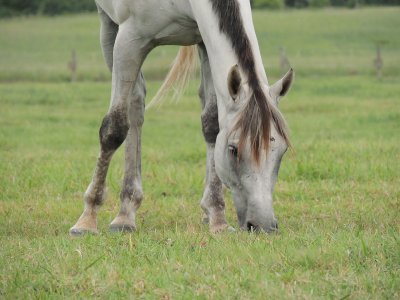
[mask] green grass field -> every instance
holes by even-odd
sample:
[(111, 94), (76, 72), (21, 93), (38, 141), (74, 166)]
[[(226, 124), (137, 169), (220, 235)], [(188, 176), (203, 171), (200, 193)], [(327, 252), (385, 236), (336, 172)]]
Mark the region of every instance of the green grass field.
[[(167, 102), (159, 109), (148, 110), (143, 131), (143, 179), (145, 199), (137, 217), (138, 231), (132, 234), (110, 234), (106, 229), (118, 211), (120, 186), (123, 173), (123, 151), (119, 150), (113, 159), (108, 178), (108, 198), (99, 215), (100, 235), (73, 239), (68, 236), (68, 230), (75, 223), (83, 208), (82, 195), (90, 181), (98, 150), (98, 127), (108, 107), (110, 90), (109, 75), (102, 60), (98, 40), (98, 21), (95, 15), (0, 20), (0, 299), (59, 298), (232, 299), (398, 299), (400, 295), (400, 51), (398, 8), (371, 8), (354, 10), (335, 10), (255, 12), (255, 23), (268, 73), (272, 82), (280, 76), (278, 46), (284, 46), (297, 73), (295, 84), (280, 108), (289, 122), (295, 153), (285, 154), (276, 188), (274, 205), (280, 228), (279, 234), (269, 235), (240, 232), (211, 235), (201, 221), (200, 199), (204, 182), (205, 164), (205, 148), (200, 127), (200, 105), (197, 99), (197, 81), (192, 82), (185, 96), (179, 103)], [(176, 46), (156, 49), (144, 66), (150, 99), (160, 85), (159, 81), (176, 53)], [(383, 78), (374, 77), (373, 62), (376, 42), (381, 42), (384, 63)], [(67, 66), (71, 49), (78, 52), (78, 82), (70, 83)], [(233, 204), (227, 190), (227, 216), (230, 224), (237, 227)]]

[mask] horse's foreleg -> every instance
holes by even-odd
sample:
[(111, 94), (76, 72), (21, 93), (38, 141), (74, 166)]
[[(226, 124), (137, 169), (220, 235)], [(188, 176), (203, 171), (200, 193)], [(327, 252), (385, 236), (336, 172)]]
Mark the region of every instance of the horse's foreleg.
[(207, 159), (206, 184), (202, 200), (201, 201), (201, 206), (205, 214), (204, 221), (209, 223), (211, 233), (212, 232), (220, 232), (228, 227), (225, 216), (225, 205), (223, 197), (223, 190), (221, 182), (215, 171), (214, 152), (216, 139), (219, 132), (217, 100), (214, 87), (212, 80), (210, 67), (206, 50), (204, 45), (200, 44), (199, 47), (199, 52), (201, 63), (201, 68), (202, 78), (199, 94), (202, 103), (203, 111), (201, 117), (203, 133), (207, 146)]
[(141, 66), (148, 50), (135, 35), (134, 29), (128, 21), (120, 26), (115, 43), (113, 55), (112, 88), (111, 104), (107, 114), (104, 118), (99, 132), (100, 144), (100, 153), (92, 180), (84, 196), (85, 206), (83, 213), (77, 222), (70, 230), (71, 235), (80, 235), (87, 232), (97, 233), (97, 211), (105, 199), (105, 182), (109, 164), (114, 153), (120, 145), (124, 142), (129, 130), (128, 110), (129, 106), (128, 101)]
[(135, 86), (129, 97), (129, 112), (130, 128), (128, 132), (125, 144), (125, 172), (122, 190), (120, 195), (121, 203), (120, 211), (116, 218), (111, 222), (110, 229), (112, 231), (133, 231), (136, 229), (135, 218), (135, 214), (141, 203), (143, 198), (143, 194), (141, 176), (141, 132), (144, 119), (144, 101), (146, 93), (145, 82), (141, 73), (137, 78)]
[(100, 153), (96, 165), (92, 180), (84, 195), (85, 208), (82, 214), (75, 225), (71, 228), (70, 233), (72, 235), (80, 235), (88, 232), (91, 233), (97, 233), (97, 209), (104, 203), (106, 192), (105, 182), (108, 169), (112, 156), (117, 149), (124, 141), (129, 128), (129, 124), (126, 116), (127, 114), (127, 109), (122, 105), (118, 107), (111, 106), (108, 113), (104, 118), (99, 131), (100, 145)]

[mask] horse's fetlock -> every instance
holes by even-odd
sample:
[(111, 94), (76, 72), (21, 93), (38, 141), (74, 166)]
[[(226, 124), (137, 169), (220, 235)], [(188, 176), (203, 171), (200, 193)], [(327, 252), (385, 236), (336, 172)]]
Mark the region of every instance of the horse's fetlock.
[(84, 194), (84, 198), (86, 205), (86, 206), (93, 207), (97, 207), (102, 205), (106, 197), (106, 188), (104, 187), (101, 189), (95, 188), (95, 186), (92, 182), (87, 189)]
[(208, 215), (209, 213), (209, 205), (206, 201), (205, 202), (203, 198), (200, 203), (200, 206), (204, 212), (204, 213)]
[(140, 189), (134, 186), (125, 186), (122, 190), (120, 196), (122, 201), (127, 200), (130, 202), (133, 202), (139, 204), (141, 203), (144, 197), (143, 191)]

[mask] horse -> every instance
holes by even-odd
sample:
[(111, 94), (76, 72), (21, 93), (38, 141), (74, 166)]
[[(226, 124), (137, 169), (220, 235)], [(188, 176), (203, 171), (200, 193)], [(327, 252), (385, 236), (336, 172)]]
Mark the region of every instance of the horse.
[(268, 233), (277, 231), (278, 226), (273, 207), (273, 192), (282, 158), (290, 145), (287, 125), (278, 108), (279, 101), (288, 91), (294, 79), (294, 72), (292, 68), (273, 85), (269, 85), (263, 64), (253, 23), (250, 1), (246, 0), (96, 0), (100, 22), (100, 40), (105, 61), (112, 74), (112, 86), (110, 107), (102, 122), (99, 132), (100, 151), (92, 179), (84, 195), (84, 210), (77, 222), (70, 230), (70, 235), (77, 236), (88, 233), (97, 234), (97, 213), (105, 198), (105, 184), (107, 171), (113, 155), (120, 145), (125, 141), (125, 172), (120, 199), (121, 203), (119, 212), (108, 228), (114, 232), (131, 232), (136, 230), (135, 215), (144, 197), (141, 174), (141, 132), (144, 119), (146, 89), (141, 67), (148, 53), (159, 45), (177, 45), (181, 47), (173, 65), (158, 95), (162, 95), (174, 82), (178, 84), (186, 79), (198, 53), (201, 66), (201, 81), (199, 92), (202, 108), (201, 118), (202, 130), (207, 147), (205, 186), (200, 205), (204, 213), (204, 220), (213, 234), (230, 229), (226, 220), (223, 192), (224, 185), (231, 190), (240, 229)]

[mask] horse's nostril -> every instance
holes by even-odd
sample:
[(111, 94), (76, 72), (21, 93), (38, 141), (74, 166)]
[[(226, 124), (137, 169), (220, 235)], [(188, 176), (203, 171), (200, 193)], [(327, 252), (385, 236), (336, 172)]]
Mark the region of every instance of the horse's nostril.
[(259, 225), (255, 225), (253, 222), (247, 221), (246, 224), (246, 228), (248, 232), (256, 232), (258, 233), (263, 231), (268, 233), (272, 233), (277, 231), (278, 229), (278, 224), (276, 221), (272, 221), (269, 226), (265, 227), (260, 227)]
[(278, 229), (278, 223), (276, 222), (274, 222), (273, 226), (277, 231)]
[(257, 231), (258, 226), (254, 225), (250, 222), (247, 222), (247, 229), (250, 233), (251, 232)]
[(270, 228), (266, 231), (269, 233), (273, 233), (278, 231), (278, 225), (277, 221), (273, 221)]

